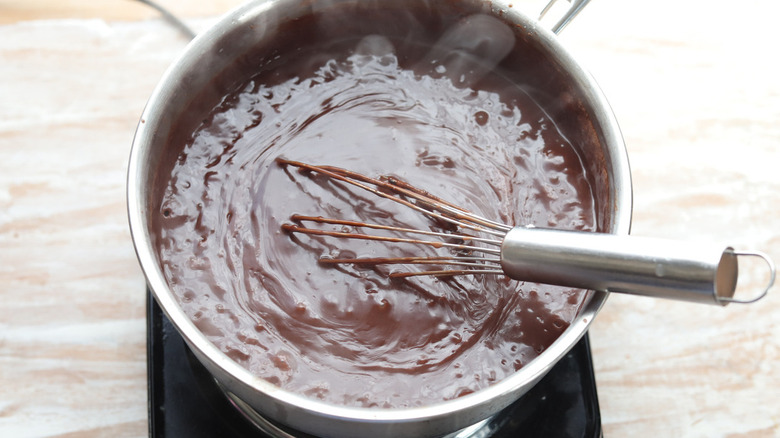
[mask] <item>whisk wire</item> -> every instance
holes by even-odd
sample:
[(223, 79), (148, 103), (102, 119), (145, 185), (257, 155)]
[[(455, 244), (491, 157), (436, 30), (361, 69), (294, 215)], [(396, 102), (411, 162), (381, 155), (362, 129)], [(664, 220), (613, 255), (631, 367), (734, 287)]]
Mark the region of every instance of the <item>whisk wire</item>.
[[(276, 160), (280, 165), (288, 165), (322, 174), (334, 179), (350, 184), (384, 198), (401, 204), (420, 212), (458, 226), (476, 231), (494, 235), (502, 238), (512, 228), (506, 225), (480, 217), (429, 194), (421, 189), (413, 189), (407, 184), (399, 184), (397, 179), (389, 179), (395, 183), (373, 178), (344, 169), (331, 166), (318, 166), (280, 158)], [(411, 202), (394, 195), (399, 194), (418, 201), (428, 208), (424, 208), (420, 204)], [(379, 188), (387, 189), (390, 193), (377, 189)], [(372, 187), (364, 183), (376, 186)]]
[[(283, 224), (282, 229), (287, 232), (341, 238), (424, 245), (436, 248), (452, 248), (465, 254), (453, 256), (340, 258), (322, 257), (318, 260), (322, 264), (348, 264), (369, 266), (402, 264), (410, 265), (450, 266), (463, 269), (437, 269), (412, 272), (391, 272), (389, 278), (405, 278), (419, 276), (446, 277), (477, 274), (503, 274), (500, 257), (502, 240), (505, 234), (511, 227), (475, 215), (462, 208), (441, 199), (394, 177), (373, 178), (344, 169), (331, 166), (318, 166), (280, 158), (276, 161), (281, 165), (288, 165), (323, 175), (335, 180), (344, 182), (432, 217), (471, 231), (495, 237), (482, 237), (458, 231), (444, 232), (408, 228), (332, 218), (294, 214), (290, 218), (294, 223)], [(305, 222), (348, 227), (342, 231), (304, 226)], [(391, 236), (353, 231), (349, 229), (370, 229), (388, 231), (396, 234)], [(435, 240), (396, 236), (400, 235), (436, 236)], [(480, 246), (475, 243), (480, 243), (487, 246)]]
[(500, 269), (466, 269), (464, 270), (442, 270), (430, 271), (408, 272), (394, 272), (387, 275), (391, 278), (407, 278), (421, 276), (448, 277), (464, 275), (486, 274), (493, 275), (501, 275), (505, 273)]
[(363, 228), (379, 229), (410, 234), (415, 234), (433, 236), (447, 238), (456, 238), (465, 241), (476, 241), (499, 247), (501, 246), (501, 241), (493, 238), (486, 238), (460, 233), (448, 233), (408, 228), (368, 223), (356, 221), (328, 218), (317, 216), (308, 216), (295, 214), (289, 218), (295, 222), (300, 222), (307, 221), (335, 225), (342, 225)]
[(500, 267), (500, 258), (491, 258), (483, 256), (434, 256), (428, 257), (420, 256), (418, 257), (391, 257), (369, 258), (329, 258), (325, 257), (319, 260), (325, 264), (338, 264), (346, 262), (356, 264), (375, 264), (379, 263), (384, 264), (440, 264), (484, 267), (492, 263), (497, 267)]
[(306, 234), (354, 239), (381, 241), (397, 243), (406, 243), (426, 245), (437, 248), (446, 247), (467, 251), (473, 251), (491, 254), (500, 255), (500, 249), (494, 248), (490, 248), (446, 242), (427, 240), (374, 235), (349, 232), (317, 229), (291, 224), (283, 224), (281, 228), (285, 231), (289, 232)]

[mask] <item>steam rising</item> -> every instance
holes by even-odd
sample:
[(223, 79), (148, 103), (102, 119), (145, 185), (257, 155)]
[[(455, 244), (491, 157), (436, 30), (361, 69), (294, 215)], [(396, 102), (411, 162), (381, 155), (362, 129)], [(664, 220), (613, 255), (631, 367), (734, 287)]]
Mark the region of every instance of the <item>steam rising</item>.
[[(489, 15), (476, 14), (468, 17), (462, 22), (450, 28), (432, 47), (423, 60), (418, 63), (414, 70), (450, 78), (454, 85), (459, 88), (470, 88), (498, 65), (511, 51), (515, 43), (515, 37), (507, 24)], [(370, 35), (363, 38), (355, 48), (355, 54), (379, 57), (396, 53), (392, 43), (387, 37), (380, 35)]]
[(493, 17), (479, 14), (470, 16), (463, 22), (450, 28), (435, 45), (422, 64), (432, 67), (436, 72), (447, 75), (456, 86), (461, 88), (470, 87), (492, 70), (507, 56), (514, 46), (515, 38), (507, 24)]

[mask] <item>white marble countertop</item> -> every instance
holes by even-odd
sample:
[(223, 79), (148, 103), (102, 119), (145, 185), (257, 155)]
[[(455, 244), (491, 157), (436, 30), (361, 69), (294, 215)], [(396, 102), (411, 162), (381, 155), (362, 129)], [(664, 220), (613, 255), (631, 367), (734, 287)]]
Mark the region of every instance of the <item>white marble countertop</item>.
[[(147, 417), (144, 279), (134, 255), (126, 220), (125, 174), (131, 139), (142, 108), (161, 74), (187, 41), (143, 6), (126, 2), (0, 1), (0, 436), (131, 437), (147, 435)], [(599, 81), (621, 124), (631, 160), (634, 183), (634, 234), (717, 242), (761, 250), (780, 262), (780, 64), (777, 53), (779, 5), (772, 2), (728, 2), (664, 0), (640, 3), (615, 0), (594, 0), (561, 37)], [(780, 292), (776, 286), (764, 301), (752, 305), (721, 308), (613, 295), (592, 326), (591, 335), (603, 426), (607, 437), (743, 437), (779, 437), (780, 429)], [(194, 6), (172, 0), (164, 3), (199, 29), (238, 1), (222, 0)], [(764, 282), (757, 267), (746, 267), (747, 287)]]

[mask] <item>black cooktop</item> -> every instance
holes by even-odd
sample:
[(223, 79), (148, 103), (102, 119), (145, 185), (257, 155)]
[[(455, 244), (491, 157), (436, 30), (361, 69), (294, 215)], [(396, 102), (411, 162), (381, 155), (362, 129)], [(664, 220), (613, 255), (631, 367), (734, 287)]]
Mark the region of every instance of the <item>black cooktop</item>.
[[(148, 366), (149, 422), (150, 438), (199, 438), (203, 437), (262, 438), (279, 436), (308, 437), (285, 428), (281, 435), (265, 433), (242, 414), (221, 390), (214, 380), (192, 354), (176, 330), (147, 290), (147, 344)], [(539, 383), (520, 399), (488, 422), (479, 433), (480, 438), (540, 437), (551, 438), (594, 438), (602, 436), (600, 414), (588, 338), (587, 334)]]

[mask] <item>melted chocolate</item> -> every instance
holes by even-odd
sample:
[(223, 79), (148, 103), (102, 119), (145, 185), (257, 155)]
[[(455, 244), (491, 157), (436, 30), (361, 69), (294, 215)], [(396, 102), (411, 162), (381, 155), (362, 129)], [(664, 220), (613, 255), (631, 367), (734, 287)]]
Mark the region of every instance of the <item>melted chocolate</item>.
[(517, 84), (489, 71), (508, 50), (505, 30), (488, 31), (487, 42), (478, 47), (458, 49), (463, 37), (496, 25), (490, 19), (478, 18), (460, 23), (441, 36), (439, 45), (417, 57), (398, 49), (404, 43), (375, 35), (348, 40), (334, 54), (311, 50), (286, 57), (282, 68), (263, 70), (225, 97), (185, 139), (174, 138), (183, 148), (169, 174), (160, 181), (164, 190), (154, 222), (162, 269), (184, 311), (216, 346), (256, 375), (289, 390), (341, 405), (392, 407), (419, 406), (472, 393), (515, 372), (547, 348), (568, 325), (586, 298), (584, 291), (512, 281), (500, 276), (475, 275), (443, 279), (427, 277), (391, 281), (385, 274), (395, 267), (327, 266), (317, 263), (318, 257), (372, 257), (422, 255), (437, 252), (432, 248), (283, 233), (281, 227), (294, 214), (331, 217), (438, 231), (442, 226), (407, 208), (319, 176), (276, 165), (277, 157), (346, 168), (371, 176), (392, 175), (487, 218), (506, 223), (588, 230), (597, 229), (593, 193), (576, 148), (559, 132), (553, 120)]

